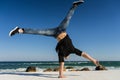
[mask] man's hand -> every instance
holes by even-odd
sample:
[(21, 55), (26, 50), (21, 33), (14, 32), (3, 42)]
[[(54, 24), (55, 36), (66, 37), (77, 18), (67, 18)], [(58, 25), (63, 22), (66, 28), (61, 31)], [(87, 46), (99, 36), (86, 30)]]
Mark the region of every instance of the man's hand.
[(70, 56), (67, 56), (63, 58), (67, 59), (70, 58), (68, 57)]

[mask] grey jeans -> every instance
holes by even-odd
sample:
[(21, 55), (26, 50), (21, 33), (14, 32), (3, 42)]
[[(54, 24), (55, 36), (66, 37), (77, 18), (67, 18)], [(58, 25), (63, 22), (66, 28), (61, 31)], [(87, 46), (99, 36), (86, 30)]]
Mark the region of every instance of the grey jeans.
[(31, 34), (42, 35), (54, 37), (56, 38), (61, 32), (65, 32), (68, 25), (71, 19), (71, 17), (72, 17), (77, 6), (72, 5), (72, 6), (68, 12), (66, 16), (63, 20), (59, 25), (58, 27), (47, 29), (34, 29), (28, 28), (24, 28), (24, 30), (23, 34)]

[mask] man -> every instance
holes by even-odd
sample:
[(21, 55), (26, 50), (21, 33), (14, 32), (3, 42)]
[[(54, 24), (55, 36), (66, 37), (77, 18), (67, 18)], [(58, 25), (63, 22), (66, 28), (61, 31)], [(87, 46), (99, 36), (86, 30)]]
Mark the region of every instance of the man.
[(68, 13), (64, 19), (63, 20), (58, 27), (53, 28), (49, 29), (45, 29), (41, 30), (39, 29), (21, 28), (17, 27), (10, 31), (9, 36), (12, 36), (16, 34), (17, 33), (27, 34), (31, 34), (42, 35), (49, 36), (53, 37), (57, 39), (58, 43), (56, 47), (56, 51), (58, 52), (58, 56), (60, 65), (59, 74), (59, 78), (65, 78), (65, 76), (63, 74), (64, 62), (64, 58), (68, 58), (68, 57), (71, 53), (75, 53), (75, 54), (83, 57), (91, 61), (97, 66), (99, 66), (99, 62), (95, 59), (90, 56), (86, 53), (82, 51), (81, 51), (73, 46), (72, 42), (69, 36), (66, 31), (66, 29), (69, 23), (71, 18), (73, 15), (75, 10), (78, 6), (79, 5), (83, 3), (84, 1), (82, 0), (77, 1), (73, 2), (72, 6), (68, 12)]

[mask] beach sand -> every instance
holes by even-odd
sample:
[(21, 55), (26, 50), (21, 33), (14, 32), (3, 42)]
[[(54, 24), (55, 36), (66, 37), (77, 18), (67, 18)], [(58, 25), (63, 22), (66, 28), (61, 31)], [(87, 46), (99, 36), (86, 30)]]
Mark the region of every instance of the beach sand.
[(70, 72), (64, 72), (64, 75), (68, 78), (61, 78), (63, 79), (57, 78), (58, 76), (58, 72), (20, 72), (6, 73), (0, 73), (0, 80), (120, 80), (120, 70), (110, 70), (106, 71), (84, 71)]

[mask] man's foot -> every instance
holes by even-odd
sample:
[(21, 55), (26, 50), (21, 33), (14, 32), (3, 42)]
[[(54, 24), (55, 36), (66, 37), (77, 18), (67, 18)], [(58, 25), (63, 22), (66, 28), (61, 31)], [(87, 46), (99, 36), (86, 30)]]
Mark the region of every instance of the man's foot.
[(19, 31), (19, 27), (15, 27), (14, 29), (10, 31), (9, 36), (12, 36), (16, 34), (17, 33), (19, 33), (18, 29)]
[(84, 0), (81, 0), (73, 2), (73, 5), (77, 6), (78, 5), (84, 2)]

